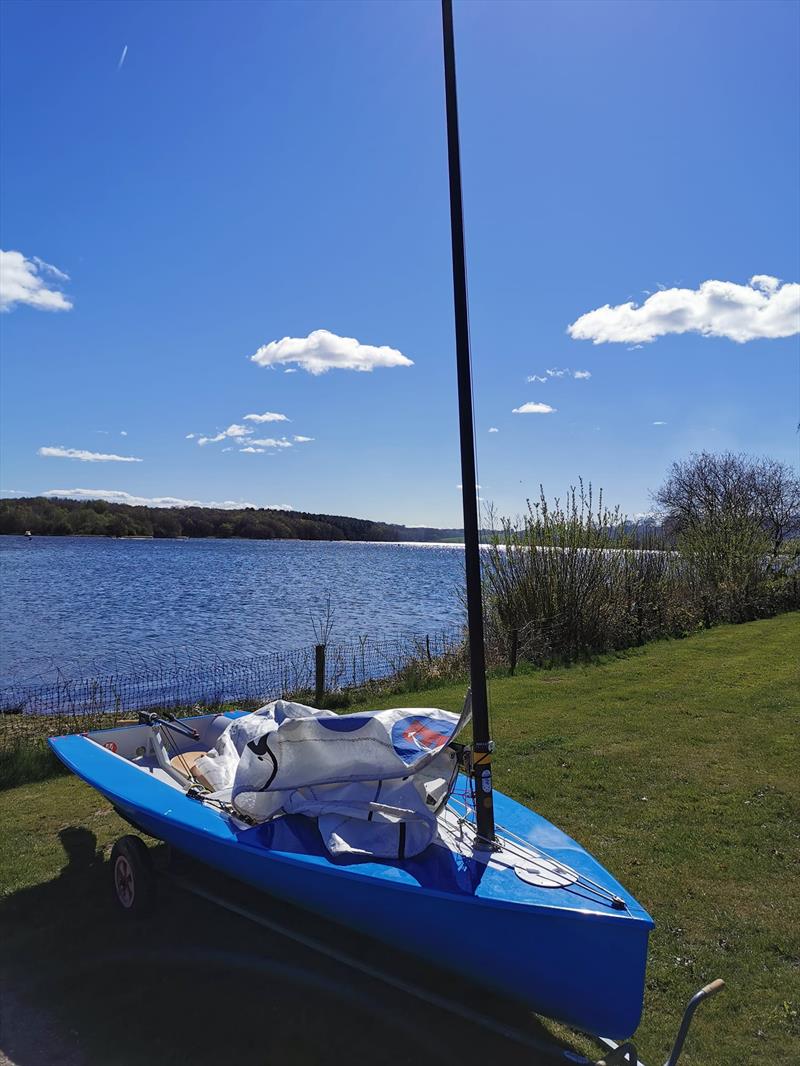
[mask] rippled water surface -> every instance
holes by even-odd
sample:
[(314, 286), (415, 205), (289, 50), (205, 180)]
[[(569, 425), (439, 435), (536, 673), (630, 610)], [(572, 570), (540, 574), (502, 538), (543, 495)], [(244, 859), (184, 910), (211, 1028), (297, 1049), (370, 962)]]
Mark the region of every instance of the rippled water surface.
[(315, 643), (310, 615), (320, 615), (328, 590), (335, 615), (331, 641), (347, 641), (365, 633), (373, 637), (405, 631), (432, 632), (457, 626), (463, 617), (458, 592), (462, 582), (464, 552), (459, 546), (285, 541), (204, 540), (174, 541), (63, 537), (0, 537), (0, 574), (3, 588), (0, 603), (0, 668), (3, 680), (53, 675), (57, 669), (71, 676), (119, 672), (133, 659), (188, 650), (192, 656), (216, 655), (236, 659)]

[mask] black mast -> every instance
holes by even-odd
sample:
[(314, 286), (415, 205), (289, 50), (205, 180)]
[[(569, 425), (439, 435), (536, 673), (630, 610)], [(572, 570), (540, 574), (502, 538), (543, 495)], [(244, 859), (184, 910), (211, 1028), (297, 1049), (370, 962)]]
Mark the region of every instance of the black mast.
[(492, 842), (495, 837), (491, 769), (491, 749), (486, 680), (476, 475), (466, 271), (464, 244), (461, 178), (452, 0), (442, 0), (442, 8), (453, 276), (463, 506), (473, 734), (473, 758), (477, 831), (480, 837)]

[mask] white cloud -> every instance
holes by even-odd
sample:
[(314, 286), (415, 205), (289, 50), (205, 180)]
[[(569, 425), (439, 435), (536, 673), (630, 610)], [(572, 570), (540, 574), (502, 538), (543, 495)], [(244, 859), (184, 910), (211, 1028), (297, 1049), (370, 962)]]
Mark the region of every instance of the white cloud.
[(124, 437), (128, 435), (128, 432), (124, 430), (122, 430), (121, 432), (120, 430), (120, 435)]
[(749, 284), (754, 287), (768, 293), (772, 293), (776, 292), (780, 285), (780, 279), (767, 275), (754, 275), (750, 280)]
[(212, 437), (200, 436), (197, 440), (198, 446), (203, 446), (209, 443), (216, 443), (228, 438), (239, 439), (251, 435), (254, 431), (251, 427), (247, 427), (239, 424), (233, 423), (225, 430)]
[(667, 422), (666, 421), (662, 421), (658, 420), (660, 421), (653, 421), (652, 425), (657, 426), (663, 426), (667, 424)]
[(118, 62), (118, 71), (121, 70), (126, 58), (128, 50), (128, 46), (129, 45), (125, 44), (122, 51), (120, 58)]
[(535, 402), (526, 402), (518, 408), (513, 409), (511, 413), (518, 414), (544, 414), (555, 413), (557, 409), (545, 403)]
[(488, 433), (498, 433), (499, 429), (496, 427), (489, 427)]
[(284, 371), (285, 374), (293, 374), (297, 373), (297, 369), (295, 368), (286, 368)]
[(254, 439), (248, 442), (252, 445), (264, 448), (288, 448), (292, 447), (292, 443), (285, 438), (278, 439), (272, 438), (265, 438), (263, 439)]
[(311, 332), (307, 338), (286, 338), (263, 345), (250, 359), (260, 366), (272, 366), (286, 364), (293, 364), (313, 375), (320, 375), (332, 369), (345, 369), (368, 372), (377, 367), (413, 366), (413, 362), (399, 351), (390, 347), (361, 344), (356, 338), (341, 337), (326, 330), (321, 329)]
[(266, 449), (262, 447), (247, 446), (238, 450), (243, 453), (258, 454), (263, 454)]
[(576, 379), (588, 379), (593, 375), (587, 370), (570, 370), (570, 368), (558, 368), (554, 367), (546, 370), (544, 375), (531, 375), (527, 377), (527, 383), (546, 383), (553, 378), (562, 378), (566, 376), (571, 376)]
[(800, 283), (785, 283), (769, 275), (754, 275), (747, 285), (714, 280), (705, 281), (695, 290), (680, 288), (663, 289), (653, 294), (641, 305), (629, 302), (614, 306), (607, 305), (584, 314), (567, 328), (572, 339), (592, 340), (594, 344), (607, 343), (649, 343), (659, 336), (697, 332), (704, 336), (723, 337), (742, 343), (755, 339), (770, 339), (788, 337), (800, 332)]
[(140, 458), (93, 452), (81, 449), (67, 448), (60, 446), (39, 447), (37, 454), (43, 457), (51, 457), (73, 459), (88, 462), (143, 462)]
[(289, 421), (288, 417), (284, 414), (273, 412), (265, 412), (262, 414), (248, 414), (244, 416), (244, 421), (252, 421), (257, 423), (278, 422), (282, 422)]
[(70, 280), (70, 276), (53, 265), (48, 263), (37, 256), (32, 256), (32, 260), (42, 272), (47, 273), (59, 280), (65, 282)]
[(294, 435), (293, 440), (298, 443), (313, 442), (315, 439), (308, 436), (298, 435)]
[(244, 501), (212, 501), (208, 502), (170, 497), (157, 497), (151, 498), (133, 495), (121, 490), (116, 490), (81, 488), (63, 489), (59, 488), (46, 491), (40, 494), (47, 498), (62, 498), (82, 500), (104, 500), (108, 502), (157, 508), (174, 507), (205, 507), (223, 509), (232, 509), (253, 508), (264, 506), (268, 509), (291, 510), (289, 505), (260, 505)]
[(196, 434), (194, 433), (190, 433), (186, 434), (185, 439), (190, 440), (195, 438)]
[(49, 275), (60, 281), (69, 280), (66, 274), (37, 257), (28, 260), (18, 251), (0, 251), (0, 311), (10, 311), (18, 304), (24, 304), (38, 309), (51, 311), (70, 310), (73, 305), (59, 290), (49, 288), (43, 276)]

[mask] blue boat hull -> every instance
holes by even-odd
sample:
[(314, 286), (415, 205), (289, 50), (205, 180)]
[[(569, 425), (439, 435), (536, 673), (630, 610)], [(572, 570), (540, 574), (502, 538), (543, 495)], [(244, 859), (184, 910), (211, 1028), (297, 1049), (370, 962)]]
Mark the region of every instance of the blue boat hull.
[[(524, 882), (510, 869), (493, 869), (493, 865), (434, 845), (409, 860), (340, 861), (326, 852), (314, 821), (300, 816), (286, 816), (256, 827), (242, 827), (223, 813), (158, 780), (83, 735), (50, 739), (51, 748), (68, 767), (111, 801), (128, 820), (149, 834), (239, 880), (452, 971), (561, 1022), (589, 1033), (624, 1038), (635, 1032), (641, 1014), (650, 919), (646, 912), (583, 848), (545, 820), (500, 793), (495, 793), (496, 816), (501, 825), (620, 897), (626, 907), (617, 911), (571, 889), (537, 887)], [(465, 938), (481, 950), (463, 951)]]

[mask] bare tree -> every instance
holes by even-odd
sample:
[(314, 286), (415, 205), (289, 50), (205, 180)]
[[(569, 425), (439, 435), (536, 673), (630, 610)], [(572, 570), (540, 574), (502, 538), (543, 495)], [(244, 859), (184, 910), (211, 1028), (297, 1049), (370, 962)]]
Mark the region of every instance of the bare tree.
[(788, 465), (769, 458), (759, 458), (728, 452), (717, 454), (704, 452), (692, 454), (689, 459), (673, 463), (666, 480), (653, 498), (662, 511), (665, 528), (674, 535), (688, 535), (710, 525), (739, 526), (752, 525), (762, 531), (769, 539), (773, 552), (777, 554), (786, 540), (800, 534), (800, 479)]
[(785, 464), (769, 458), (756, 460), (754, 474), (760, 505), (762, 526), (770, 537), (774, 553), (778, 552), (785, 541), (800, 536), (800, 480), (794, 471)]

